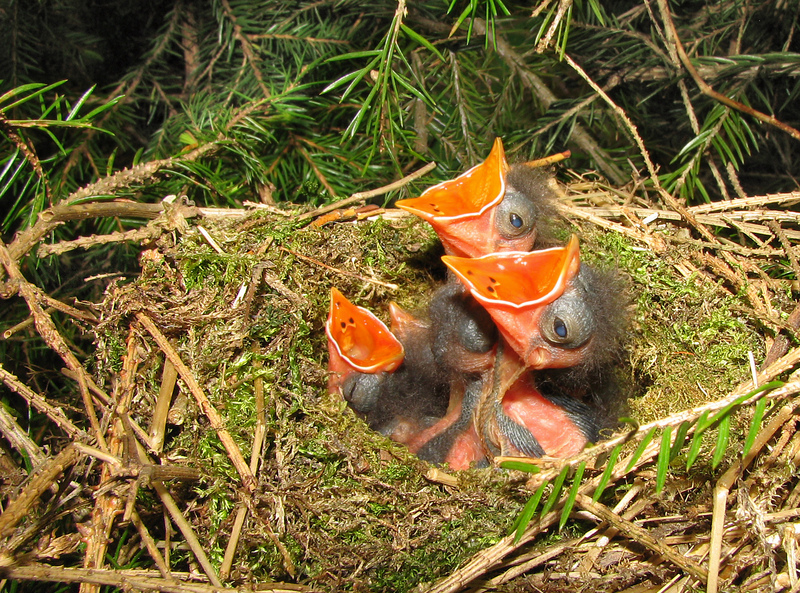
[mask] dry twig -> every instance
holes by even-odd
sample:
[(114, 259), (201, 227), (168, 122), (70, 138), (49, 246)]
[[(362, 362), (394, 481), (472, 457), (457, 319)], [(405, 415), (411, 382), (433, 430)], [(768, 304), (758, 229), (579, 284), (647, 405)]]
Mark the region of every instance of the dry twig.
[(197, 401), (200, 407), (208, 418), (212, 426), (216, 431), (234, 466), (240, 474), (245, 489), (249, 494), (254, 491), (256, 484), (255, 478), (249, 467), (245, 462), (238, 447), (225, 427), (222, 419), (197, 382), (193, 374), (183, 362), (166, 337), (144, 313), (138, 312), (136, 316), (138, 320), (154, 338), (163, 352), (176, 368), (179, 374)]

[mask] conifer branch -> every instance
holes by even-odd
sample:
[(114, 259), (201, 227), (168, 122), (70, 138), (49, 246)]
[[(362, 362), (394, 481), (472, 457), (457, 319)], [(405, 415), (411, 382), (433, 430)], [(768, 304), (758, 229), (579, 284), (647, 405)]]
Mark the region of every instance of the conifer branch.
[(699, 74), (686, 53), (675, 26), (666, 0), (657, 0), (662, 18), (666, 27), (668, 39), (673, 43), (682, 63), (703, 94), (708, 96), (731, 108), (750, 115), (763, 122), (779, 128), (796, 140), (800, 140), (800, 131), (780, 121), (774, 117), (756, 110), (740, 102), (730, 98), (714, 90)]

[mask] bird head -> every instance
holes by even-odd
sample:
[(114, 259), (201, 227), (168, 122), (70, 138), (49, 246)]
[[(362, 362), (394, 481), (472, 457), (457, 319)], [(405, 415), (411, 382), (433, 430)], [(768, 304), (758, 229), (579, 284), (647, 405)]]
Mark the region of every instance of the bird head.
[(532, 248), (537, 237), (537, 223), (544, 217), (552, 215), (553, 209), (550, 203), (553, 193), (549, 185), (549, 176), (540, 169), (523, 164), (510, 167), (506, 159), (501, 138), (497, 138), (487, 159), (458, 177), (427, 189), (420, 197), (398, 201), (396, 205), (422, 218), (432, 226), (441, 240), (447, 254), (463, 257), (476, 257), (501, 251), (526, 251)]
[(581, 268), (577, 238), (573, 236), (566, 246), (529, 252), (510, 252), (493, 254), (474, 259), (444, 256), (443, 260), (491, 315), (501, 334), (522, 359), (527, 368), (536, 369), (569, 367), (580, 363), (593, 333), (591, 309), (576, 280)]
[(403, 362), (405, 353), (403, 346), (382, 321), (365, 308), (354, 305), (341, 294), (336, 288), (332, 288), (329, 314), (325, 327), (328, 339), (330, 380), (329, 389), (333, 392), (352, 372), (369, 373), (392, 372)]

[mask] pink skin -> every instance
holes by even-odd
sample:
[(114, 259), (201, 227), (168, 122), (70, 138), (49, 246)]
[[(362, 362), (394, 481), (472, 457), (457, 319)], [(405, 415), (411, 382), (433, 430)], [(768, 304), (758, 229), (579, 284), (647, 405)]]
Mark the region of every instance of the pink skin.
[[(474, 423), (470, 423), (467, 429), (457, 436), (444, 460), (452, 470), (461, 470), (470, 468), (473, 464), (486, 458), (486, 454), (481, 439), (476, 430)], [(447, 430), (452, 424), (458, 420), (461, 414), (461, 402), (463, 396), (455, 396), (458, 401), (454, 406), (452, 401), (447, 414), (432, 426), (418, 431), (412, 430), (405, 434), (398, 434), (397, 430), (391, 435), (392, 439), (407, 445), (410, 451), (415, 454), (432, 439)]]
[[(562, 458), (574, 455), (582, 451), (588, 442), (586, 438), (562, 408), (543, 397), (529, 382), (526, 377), (521, 377), (504, 395), (502, 403), (506, 415), (529, 430), (540, 444), (548, 456)], [(515, 452), (508, 451), (513, 456)]]
[[(466, 469), (490, 456), (489, 449), (499, 449), (502, 456), (524, 456), (522, 452), (516, 449), (510, 439), (499, 430), (494, 418), (493, 404), (495, 396), (500, 398), (503, 411), (511, 420), (528, 429), (549, 457), (567, 457), (581, 452), (588, 441), (580, 429), (563, 409), (542, 396), (531, 382), (531, 375), (518, 355), (506, 346), (503, 350), (502, 359), (494, 365), (495, 351), (485, 356), (491, 361), (483, 379), (485, 385), (479, 402), (471, 414), (471, 422), (455, 439), (444, 459), (453, 470)], [(454, 387), (450, 407), (446, 415), (429, 428), (409, 421), (400, 423), (390, 438), (408, 446), (413, 453), (417, 453), (432, 439), (444, 432), (461, 417), (463, 401), (463, 388)], [(495, 365), (499, 372), (495, 373)]]
[(481, 440), (475, 428), (474, 424), (470, 424), (469, 428), (457, 437), (450, 451), (445, 459), (451, 469), (456, 470), (468, 469), (476, 463), (486, 458)]

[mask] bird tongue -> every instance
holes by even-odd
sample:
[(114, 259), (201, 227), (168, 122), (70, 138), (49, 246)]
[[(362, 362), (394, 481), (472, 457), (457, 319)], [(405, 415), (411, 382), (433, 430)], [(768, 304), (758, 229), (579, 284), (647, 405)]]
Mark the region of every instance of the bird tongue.
[(566, 246), (530, 252), (510, 252), (493, 254), (478, 258), (466, 258), (443, 256), (443, 261), (459, 278), (491, 315), (502, 335), (530, 368), (543, 368), (546, 364), (536, 352), (528, 352), (531, 335), (538, 332), (538, 321), (544, 308), (562, 295), (567, 285), (580, 269), (578, 239), (573, 235)]
[(354, 305), (345, 298), (336, 288), (332, 288), (330, 310), (326, 325), (326, 333), (328, 337), (330, 378), (329, 389), (335, 390), (349, 374), (355, 371), (366, 373), (390, 372), (395, 370), (404, 359), (404, 348), (400, 342), (379, 319), (366, 309)]
[(431, 224), (441, 239), (447, 253), (469, 256), (477, 255), (472, 248), (475, 242), (480, 240), (485, 234), (482, 229), (490, 224), (490, 215), (487, 210), (501, 201), (505, 193), (505, 178), (509, 167), (505, 157), (502, 140), (497, 138), (489, 155), (484, 162), (472, 168), (455, 179), (446, 181), (428, 189), (418, 198), (397, 201), (396, 205), (420, 217)]

